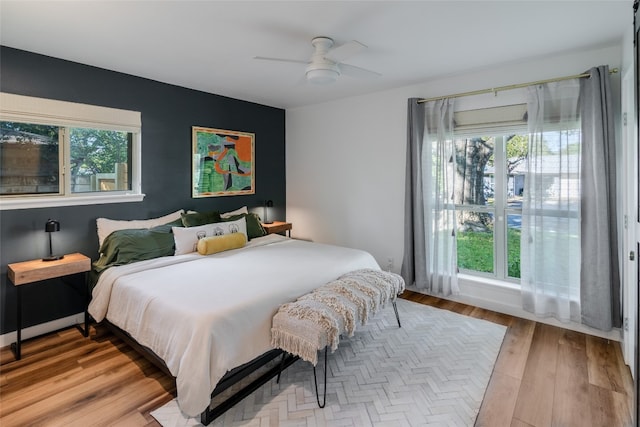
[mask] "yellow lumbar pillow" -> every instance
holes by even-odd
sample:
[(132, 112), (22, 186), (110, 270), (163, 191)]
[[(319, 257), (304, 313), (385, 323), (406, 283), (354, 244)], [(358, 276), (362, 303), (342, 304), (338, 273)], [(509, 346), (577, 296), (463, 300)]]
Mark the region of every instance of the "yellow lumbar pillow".
[(199, 240), (197, 244), (197, 252), (202, 255), (207, 255), (238, 248), (245, 246), (247, 239), (244, 233), (233, 233), (224, 235), (206, 237)]

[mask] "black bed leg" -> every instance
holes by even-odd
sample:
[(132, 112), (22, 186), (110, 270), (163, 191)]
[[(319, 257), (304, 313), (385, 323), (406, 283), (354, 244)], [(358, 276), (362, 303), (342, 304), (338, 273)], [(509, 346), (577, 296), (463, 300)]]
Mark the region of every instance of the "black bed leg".
[(285, 352), (282, 353), (282, 358), (280, 363), (280, 367), (277, 376), (276, 383), (279, 384), (281, 374), (285, 367), (285, 360), (287, 353)]
[(285, 357), (282, 362), (267, 369), (249, 383), (244, 385), (232, 395), (213, 408), (209, 405), (201, 414), (201, 424), (207, 425), (245, 398), (278, 375), (285, 369), (298, 360), (299, 357), (274, 349), (246, 364), (234, 369), (231, 374), (227, 373), (219, 383), (211, 394), (212, 399), (239, 382), (243, 379), (247, 379), (249, 375), (276, 358), (280, 353)]
[(324, 408), (326, 404), (327, 382), (327, 351), (328, 347), (326, 345), (324, 355), (324, 384), (323, 401), (321, 405), (318, 391), (318, 387), (316, 370), (315, 365), (313, 368), (315, 389), (318, 406), (321, 408)]
[(393, 300), (392, 303), (395, 314), (399, 328), (401, 328), (401, 324), (397, 307), (396, 300)]

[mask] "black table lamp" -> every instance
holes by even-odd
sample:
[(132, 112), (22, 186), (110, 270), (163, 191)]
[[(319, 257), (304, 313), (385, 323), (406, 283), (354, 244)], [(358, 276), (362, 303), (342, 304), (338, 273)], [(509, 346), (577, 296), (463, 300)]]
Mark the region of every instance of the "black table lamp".
[(269, 220), (268, 218), (268, 214), (269, 208), (272, 208), (273, 206), (273, 201), (271, 200), (266, 200), (264, 204), (264, 218), (263, 223), (268, 224), (274, 223), (273, 222), (273, 220)]
[(60, 230), (60, 224), (57, 220), (48, 219), (45, 225), (45, 231), (49, 233), (49, 256), (44, 258), (43, 257), (43, 261), (51, 261), (58, 260), (64, 258), (64, 255), (53, 255), (52, 246), (51, 233), (56, 232)]

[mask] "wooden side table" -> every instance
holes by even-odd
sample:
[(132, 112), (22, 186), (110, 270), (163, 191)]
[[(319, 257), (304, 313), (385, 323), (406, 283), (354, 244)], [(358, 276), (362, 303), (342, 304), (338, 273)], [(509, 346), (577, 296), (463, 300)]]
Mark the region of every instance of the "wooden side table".
[[(78, 253), (66, 254), (63, 259), (52, 261), (44, 261), (40, 259), (16, 263), (8, 264), (8, 278), (17, 289), (17, 315), (16, 332), (17, 336), (16, 341), (11, 347), (17, 360), (21, 360), (21, 340), (22, 318), (22, 285), (30, 284), (48, 279), (57, 278), (79, 273), (87, 273), (91, 268), (91, 259), (82, 254)], [(88, 290), (85, 276), (85, 321), (83, 335), (88, 337), (88, 326), (89, 320), (87, 302), (88, 304)]]
[(291, 237), (292, 224), (287, 222), (277, 221), (272, 222), (274, 223), (267, 224), (263, 223), (262, 225), (268, 233), (266, 234), (283, 233), (288, 232), (288, 237)]

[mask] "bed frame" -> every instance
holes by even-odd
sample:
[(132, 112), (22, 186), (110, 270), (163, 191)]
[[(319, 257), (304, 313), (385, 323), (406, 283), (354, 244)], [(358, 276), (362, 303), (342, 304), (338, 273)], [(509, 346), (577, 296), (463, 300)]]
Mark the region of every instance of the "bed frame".
[[(296, 361), (298, 357), (285, 352), (279, 349), (273, 349), (245, 364), (238, 366), (230, 371), (220, 380), (211, 394), (211, 404), (200, 414), (200, 421), (203, 425), (207, 425), (266, 383), (275, 377), (279, 378), (281, 372)], [(140, 344), (126, 332), (105, 319), (101, 323), (105, 324), (114, 334), (168, 375), (173, 377), (163, 360), (147, 347)], [(281, 355), (280, 362), (274, 360)], [(231, 388), (238, 384), (236, 390)]]

